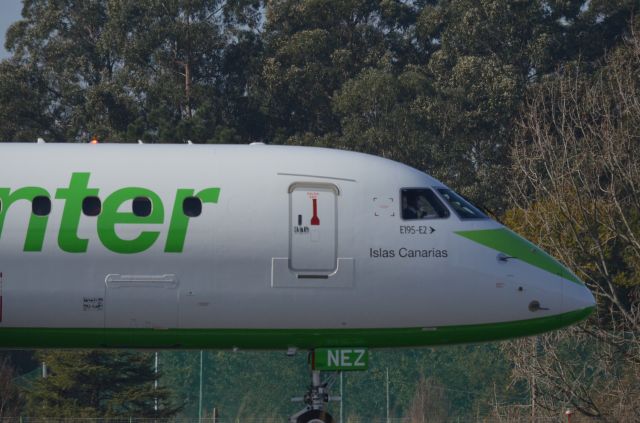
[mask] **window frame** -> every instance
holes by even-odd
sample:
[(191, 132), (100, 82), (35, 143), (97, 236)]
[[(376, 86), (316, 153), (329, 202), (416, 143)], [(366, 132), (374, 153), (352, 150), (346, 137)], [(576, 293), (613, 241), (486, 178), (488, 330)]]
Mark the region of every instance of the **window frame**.
[[(153, 202), (151, 198), (144, 196), (138, 196), (133, 199), (132, 200), (131, 207), (131, 211), (135, 217), (145, 218), (151, 216), (153, 213)], [(142, 200), (140, 199), (145, 200), (149, 203), (149, 213), (147, 214), (140, 214), (136, 213), (135, 206), (137, 200)]]
[[(448, 187), (444, 186), (440, 186), (438, 187), (434, 187), (434, 190), (441, 199), (445, 204), (449, 208), (454, 212), (459, 219), (464, 220), (484, 220), (488, 219), (490, 220), (492, 219), (488, 216), (481, 210), (470, 201), (460, 194)], [(470, 217), (461, 216), (457, 209), (448, 201), (440, 191), (441, 190), (447, 190), (458, 196), (467, 203), (477, 212), (481, 215), (478, 216)]]
[[(37, 216), (41, 217), (45, 217), (50, 215), (52, 211), (52, 202), (50, 197), (41, 195), (37, 195), (32, 198), (31, 203), (31, 214)], [(36, 213), (36, 200), (40, 200), (38, 199), (46, 199), (48, 202), (48, 209), (46, 213)]]
[[(198, 197), (194, 195), (193, 196), (185, 197), (182, 202), (182, 212), (184, 216), (191, 218), (196, 218), (201, 216), (202, 215), (203, 207), (203, 201)], [(191, 215), (186, 213), (185, 208), (186, 202), (189, 200), (197, 200), (199, 203), (199, 213), (195, 215)]]
[[(103, 203), (99, 196), (87, 196), (83, 198), (82, 203), (81, 210), (82, 208), (82, 214), (87, 217), (95, 217), (100, 216), (103, 210)], [(87, 214), (85, 211), (85, 202), (89, 199), (93, 199), (93, 198), (97, 199), (99, 204), (99, 212), (96, 214)]]
[[(401, 220), (408, 222), (430, 220), (445, 220), (450, 218), (452, 213), (442, 199), (436, 194), (434, 187), (401, 187), (399, 191), (399, 207)], [(447, 213), (446, 216), (440, 216), (436, 214), (436, 216), (417, 218), (405, 219), (403, 211), (402, 201), (403, 199), (403, 190), (427, 190), (433, 193), (436, 201), (438, 201)]]

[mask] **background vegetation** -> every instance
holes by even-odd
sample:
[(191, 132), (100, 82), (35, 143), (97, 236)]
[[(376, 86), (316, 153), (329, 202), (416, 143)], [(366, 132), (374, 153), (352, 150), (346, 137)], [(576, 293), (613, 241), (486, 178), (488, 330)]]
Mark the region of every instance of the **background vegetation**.
[[(345, 416), (368, 418), (385, 415), (384, 371), (390, 369), (392, 414), (436, 421), (498, 419), (505, 422), (559, 417), (567, 407), (578, 413), (574, 421), (638, 421), (640, 396), (640, 190), (640, 27), (637, 23), (638, 0), (275, 0), (271, 1), (179, 0), (24, 0), (22, 18), (8, 30), (6, 45), (13, 56), (0, 62), (0, 140), (34, 142), (37, 137), (59, 142), (87, 142), (93, 135), (106, 142), (155, 142), (236, 143), (252, 142), (325, 146), (367, 152), (402, 161), (440, 178), (567, 263), (597, 295), (598, 311), (585, 324), (543, 336), (498, 344), (415, 350), (374, 352), (372, 371), (345, 377)], [(197, 415), (199, 354), (195, 352), (161, 352), (161, 389), (150, 392), (152, 357), (147, 354), (90, 352), (13, 353), (0, 364), (0, 416), (20, 415)], [(292, 407), (284, 400), (306, 384), (305, 356), (288, 359), (282, 353), (205, 353), (205, 408), (218, 407), (225, 418), (288, 414)], [(22, 375), (44, 358), (53, 376), (44, 380)], [(116, 383), (108, 370), (129, 366), (127, 379)], [(87, 374), (101, 375), (112, 393), (94, 386)], [(161, 403), (155, 412), (151, 392)]]

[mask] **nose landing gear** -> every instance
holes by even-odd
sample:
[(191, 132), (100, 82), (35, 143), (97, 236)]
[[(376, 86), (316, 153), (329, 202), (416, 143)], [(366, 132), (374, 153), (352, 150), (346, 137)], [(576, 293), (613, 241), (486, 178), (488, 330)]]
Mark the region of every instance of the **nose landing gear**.
[(325, 411), (319, 410), (308, 410), (294, 420), (290, 420), (290, 422), (303, 423), (334, 423), (333, 417)]
[(329, 390), (335, 382), (335, 373), (324, 382), (321, 379), (321, 371), (312, 369), (311, 374), (312, 382), (306, 394), (302, 397), (291, 398), (295, 402), (303, 402), (306, 404), (305, 408), (293, 415), (289, 419), (289, 423), (335, 423), (333, 417), (325, 410), (326, 404), (330, 401), (341, 401), (341, 396), (329, 396)]

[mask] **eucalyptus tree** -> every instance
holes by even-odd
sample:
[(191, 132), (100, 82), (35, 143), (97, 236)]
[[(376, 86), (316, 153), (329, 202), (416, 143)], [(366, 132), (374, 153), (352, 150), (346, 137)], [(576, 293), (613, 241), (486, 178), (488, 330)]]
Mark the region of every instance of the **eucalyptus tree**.
[[(137, 2), (94, 0), (79, 2), (68, 0), (25, 0), (21, 20), (12, 25), (7, 34), (7, 46), (12, 53), (12, 63), (27, 72), (35, 72), (46, 88), (37, 92), (39, 101), (45, 104), (45, 116), (49, 118), (49, 132), (63, 140), (85, 140), (94, 134), (107, 139), (134, 141), (139, 138), (165, 141), (210, 140), (235, 118), (234, 110), (229, 110), (228, 103), (238, 103), (237, 97), (227, 103), (224, 95), (246, 96), (245, 80), (247, 59), (260, 44), (256, 39), (256, 28), (260, 23), (259, 2), (229, 2), (222, 0), (177, 0), (171, 1), (145, 0)], [(243, 49), (247, 55), (238, 54), (238, 48)]]
[[(49, 124), (49, 133), (65, 140), (87, 138), (91, 127), (109, 124), (119, 127), (126, 126), (129, 106), (122, 90), (114, 81), (114, 74), (121, 62), (105, 41), (105, 25), (108, 19), (105, 2), (92, 0), (85, 2), (24, 0), (22, 19), (11, 26), (7, 33), (6, 45), (11, 53), (13, 65), (22, 67), (22, 72), (33, 72), (44, 87), (34, 92), (32, 97), (34, 106), (41, 102), (47, 105), (44, 109), (34, 109), (44, 113)], [(31, 122), (19, 123), (24, 127)]]
[[(222, 133), (235, 114), (227, 108), (229, 103), (236, 104), (239, 96), (243, 96), (248, 58), (259, 45), (255, 39), (255, 29), (261, 22), (257, 2), (229, 2), (222, 0), (160, 1), (145, 0), (137, 2), (115, 2), (109, 5), (110, 18), (107, 27), (114, 49), (121, 53), (127, 88), (136, 99), (140, 109), (135, 126), (131, 128), (131, 136), (153, 138), (166, 141), (210, 141)], [(227, 102), (226, 93), (235, 98)], [(243, 48), (246, 55), (238, 54)]]
[[(333, 112), (332, 99), (334, 94), (347, 81), (364, 69), (377, 67), (382, 61), (405, 60), (401, 46), (407, 47), (408, 43), (401, 43), (397, 37), (391, 35), (395, 27), (408, 25), (411, 19), (402, 15), (414, 13), (413, 8), (397, 3), (395, 7), (385, 8), (390, 2), (380, 2), (371, 0), (327, 1), (306, 0), (300, 1), (271, 1), (266, 9), (265, 44), (265, 54), (261, 74), (254, 88), (254, 95), (261, 97), (263, 109), (269, 120), (268, 136), (282, 143), (292, 136), (309, 133), (316, 137), (340, 132), (340, 118)], [(396, 45), (390, 42), (391, 37), (395, 40)]]

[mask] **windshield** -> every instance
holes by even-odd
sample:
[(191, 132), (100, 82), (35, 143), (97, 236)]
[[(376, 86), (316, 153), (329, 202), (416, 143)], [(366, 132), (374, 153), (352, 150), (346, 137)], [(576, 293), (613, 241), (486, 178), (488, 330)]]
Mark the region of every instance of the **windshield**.
[(449, 189), (443, 188), (438, 188), (437, 190), (444, 199), (454, 210), (459, 217), (463, 219), (474, 219), (487, 218), (487, 216), (461, 196)]

